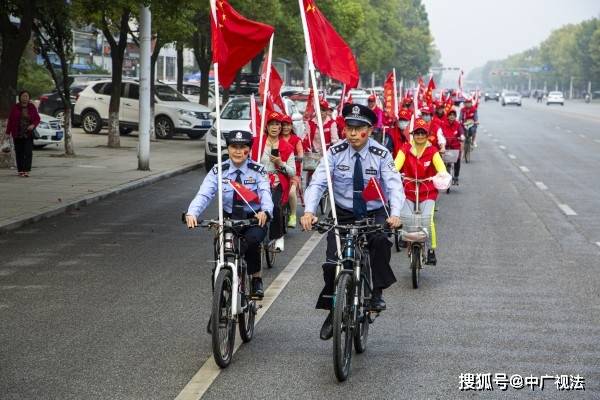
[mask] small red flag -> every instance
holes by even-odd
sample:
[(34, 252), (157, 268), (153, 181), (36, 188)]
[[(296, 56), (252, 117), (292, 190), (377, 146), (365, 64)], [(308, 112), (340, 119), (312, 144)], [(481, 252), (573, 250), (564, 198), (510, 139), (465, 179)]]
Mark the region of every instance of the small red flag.
[(385, 196), (383, 191), (379, 182), (375, 177), (371, 177), (367, 185), (363, 191), (362, 194), (363, 199), (367, 202), (370, 201), (381, 201), (384, 205), (386, 202)]
[(241, 184), (233, 180), (229, 180), (230, 184), (236, 193), (236, 198), (241, 199), (248, 203), (256, 202), (260, 201), (259, 200), (258, 194)]
[(314, 103), (314, 95), (312, 87), (309, 92), (309, 93), (305, 110), (304, 114), (303, 119), (308, 121), (312, 120), (315, 114)]
[(355, 58), (349, 46), (337, 32), (317, 7), (313, 0), (303, 0), (313, 57), (313, 62), (320, 72), (346, 84), (348, 89), (357, 87), (359, 80), (359, 69)]
[(428, 84), (427, 88), (425, 92), (424, 99), (427, 105), (431, 107), (431, 106), (433, 102), (433, 91), (436, 87), (434, 82), (433, 77), (431, 77)]
[(261, 52), (268, 43), (275, 29), (271, 26), (250, 20), (242, 16), (225, 0), (211, 0), (211, 31), (212, 63), (219, 63), (219, 83), (225, 88), (229, 88), (233, 82), (238, 71), (240, 69)]

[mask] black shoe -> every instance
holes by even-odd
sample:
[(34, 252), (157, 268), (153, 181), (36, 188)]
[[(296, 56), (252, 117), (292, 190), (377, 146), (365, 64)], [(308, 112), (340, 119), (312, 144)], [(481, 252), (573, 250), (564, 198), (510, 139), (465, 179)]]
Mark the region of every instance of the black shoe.
[(333, 326), (332, 321), (333, 315), (333, 311), (330, 311), (320, 330), (320, 339), (323, 340), (328, 340), (332, 338), (333, 334)]
[(386, 304), (383, 298), (382, 291), (381, 289), (374, 289), (372, 295), (371, 294), (370, 306), (370, 310), (380, 312), (378, 311), (382, 311), (386, 309)]
[(264, 293), (263, 286), (262, 278), (258, 277), (253, 277), (252, 280), (251, 297), (256, 298), (262, 299), (264, 297)]
[(454, 177), (452, 180), (452, 185), (454, 185), (458, 186), (459, 184), (459, 179), (458, 177)]
[(436, 265), (437, 261), (435, 252), (433, 249), (429, 249), (427, 255), (426, 265)]
[(206, 328), (206, 332), (209, 334), (212, 334), (212, 317), (210, 317)]

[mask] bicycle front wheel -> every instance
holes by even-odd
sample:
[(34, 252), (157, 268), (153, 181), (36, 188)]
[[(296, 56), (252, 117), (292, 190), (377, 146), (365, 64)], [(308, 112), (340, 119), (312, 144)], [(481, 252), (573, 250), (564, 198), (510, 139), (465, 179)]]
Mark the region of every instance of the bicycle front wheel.
[(420, 245), (413, 245), (411, 253), (411, 263), (412, 281), (413, 289), (417, 289), (419, 285), (420, 274), (422, 257), (422, 249)]
[(256, 308), (255, 301), (250, 299), (250, 280), (247, 273), (243, 273), (243, 276), (241, 284), (241, 304), (243, 309), (242, 313), (238, 315), (238, 325), (240, 336), (243, 342), (246, 343), (252, 340), (254, 331)]
[(213, 298), (211, 322), (212, 326), (212, 348), (215, 361), (220, 368), (226, 368), (230, 363), (232, 358), (235, 339), (235, 328), (234, 319), (232, 313), (232, 294), (233, 292), (231, 271), (227, 269), (221, 269), (214, 287)]
[(366, 279), (361, 279), (359, 290), (359, 308), (357, 311), (357, 324), (354, 333), (354, 347), (357, 353), (361, 353), (366, 352), (370, 321), (369, 305), (365, 299), (365, 297), (368, 293), (368, 285)]
[(333, 359), (336, 378), (341, 382), (346, 380), (350, 374), (352, 352), (354, 313), (352, 300), (354, 293), (350, 275), (344, 274), (340, 276), (337, 284), (334, 304), (333, 327)]

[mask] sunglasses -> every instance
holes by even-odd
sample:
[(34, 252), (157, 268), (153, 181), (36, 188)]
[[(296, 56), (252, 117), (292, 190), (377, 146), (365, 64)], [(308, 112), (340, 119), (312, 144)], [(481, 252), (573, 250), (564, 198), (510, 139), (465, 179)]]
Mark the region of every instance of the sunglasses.
[(419, 131), (413, 132), (413, 136), (427, 136), (427, 132), (426, 132), (422, 130), (417, 130)]

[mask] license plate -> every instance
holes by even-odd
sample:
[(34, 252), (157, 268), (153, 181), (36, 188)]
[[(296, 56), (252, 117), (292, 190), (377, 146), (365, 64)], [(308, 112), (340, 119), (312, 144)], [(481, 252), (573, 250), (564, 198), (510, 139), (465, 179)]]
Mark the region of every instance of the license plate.
[(61, 140), (63, 136), (63, 131), (56, 131), (56, 132), (55, 136), (56, 140)]
[(210, 127), (212, 125), (212, 121), (210, 120), (203, 120), (201, 125), (204, 127)]

